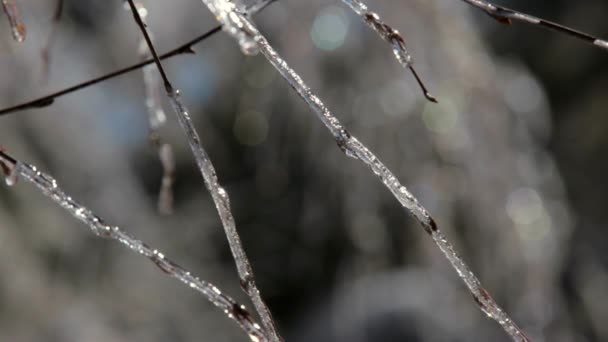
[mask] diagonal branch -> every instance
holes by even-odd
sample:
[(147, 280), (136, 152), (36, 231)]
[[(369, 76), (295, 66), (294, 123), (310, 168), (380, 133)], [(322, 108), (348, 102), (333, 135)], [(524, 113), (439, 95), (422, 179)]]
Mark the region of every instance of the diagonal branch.
[(192, 122), (188, 111), (180, 99), (179, 90), (173, 88), (163, 68), (159, 57), (156, 52), (145, 26), (132, 0), (128, 1), (135, 20), (143, 34), (163, 80), (167, 94), (180, 124), (185, 134), (204, 180), (207, 188), (211, 194), (223, 225), (237, 268), (242, 288), (249, 296), (262, 320), (267, 335), (270, 341), (277, 342), (282, 340), (277, 331), (276, 325), (267, 306), (263, 300), (255, 282), (253, 271), (245, 252), (236, 228), (235, 220), (231, 211), (229, 195), (219, 182), (215, 169), (201, 143), (200, 138)]
[(117, 226), (110, 225), (90, 210), (74, 200), (61, 189), (54, 178), (38, 170), (34, 166), (18, 161), (0, 148), (0, 168), (5, 172), (7, 185), (13, 184), (18, 176), (35, 185), (41, 192), (67, 211), (73, 216), (87, 225), (96, 236), (116, 241), (130, 250), (146, 257), (157, 266), (160, 270), (200, 293), (209, 301), (224, 312), (227, 316), (233, 320), (255, 341), (266, 341), (264, 333), (248, 311), (230, 297), (224, 294), (215, 286), (194, 276), (188, 271), (168, 258), (164, 254), (125, 232)]
[(509, 25), (514, 21), (518, 21), (538, 26), (553, 31), (570, 36), (608, 51), (608, 41), (599, 38), (578, 30), (553, 22), (524, 13), (504, 7), (492, 4), (482, 0), (461, 0), (478, 9), (483, 11), (501, 23)]
[[(154, 58), (151, 58), (141, 62), (115, 71), (99, 77), (61, 90), (45, 96), (6, 108), (0, 109), (0, 116), (28, 109), (41, 108), (54, 104), (55, 99), (83, 89), (102, 82), (144, 67), (155, 62)], [(162, 55), (158, 56), (160, 60), (166, 59), (183, 54), (193, 54), (193, 46), (209, 38), (215, 34), (221, 31), (221, 26), (217, 26), (212, 29), (197, 37), (177, 47)]]
[(376, 32), (377, 32), (380, 37), (386, 41), (392, 46), (394, 54), (399, 63), (405, 68), (409, 69), (416, 80), (424, 95), (429, 101), (437, 103), (437, 99), (430, 93), (413, 66), (413, 60), (406, 47), (405, 39), (403, 37), (397, 30), (386, 24), (381, 20), (378, 14), (372, 11), (368, 10), (367, 6), (358, 0), (342, 0), (342, 2), (349, 6), (356, 14), (360, 16), (365, 23)]
[(435, 221), (428, 212), (409, 191), (381, 161), (378, 157), (357, 139), (349, 133), (339, 120), (325, 105), (321, 100), (304, 82), (301, 78), (274, 49), (247, 16), (241, 14), (232, 7), (225, 5), (232, 3), (227, 0), (202, 0), (212, 11), (220, 9), (226, 11), (215, 17), (228, 19), (220, 22), (240, 43), (244, 40), (256, 43), (256, 47), (283, 77), (293, 89), (309, 106), (317, 115), (333, 136), (339, 148), (348, 156), (361, 161), (376, 175), (402, 206), (412, 214), (446, 257), (467, 287), (480, 309), (489, 317), (496, 321), (515, 342), (526, 342), (530, 341), (524, 333), (497, 303), (482, 286), (479, 280), (439, 229)]

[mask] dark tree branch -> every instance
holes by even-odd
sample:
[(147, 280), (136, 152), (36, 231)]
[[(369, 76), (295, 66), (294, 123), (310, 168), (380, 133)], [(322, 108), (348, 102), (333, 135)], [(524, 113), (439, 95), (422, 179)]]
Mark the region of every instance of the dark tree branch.
[(135, 21), (140, 28), (149, 49), (153, 57), (153, 59), (163, 80), (166, 92), (169, 94), (173, 93), (173, 88), (168, 78), (162, 65), (159, 57), (154, 46), (147, 30), (146, 25), (143, 21), (133, 1), (134, 0), (127, 0), (130, 7)]
[[(105, 75), (70, 87), (45, 96), (16, 105), (2, 109), (0, 109), (0, 115), (4, 115), (28, 109), (42, 108), (53, 104), (55, 100), (60, 97), (80, 90), (124, 74), (141, 68), (155, 62), (154, 58), (147, 60), (130, 66), (110, 73)], [(157, 57), (161, 60), (167, 59), (177, 55), (189, 53), (194, 53), (193, 46), (203, 41), (221, 31), (221, 25), (216, 27), (180, 46)]]
[(518, 21), (541, 27), (559, 33), (568, 35), (584, 42), (588, 43), (605, 50), (608, 50), (608, 41), (599, 38), (584, 32), (553, 22), (524, 13), (504, 7), (492, 4), (488, 2), (480, 0), (461, 0), (478, 9), (483, 11), (501, 23), (508, 25), (512, 24), (512, 21)]

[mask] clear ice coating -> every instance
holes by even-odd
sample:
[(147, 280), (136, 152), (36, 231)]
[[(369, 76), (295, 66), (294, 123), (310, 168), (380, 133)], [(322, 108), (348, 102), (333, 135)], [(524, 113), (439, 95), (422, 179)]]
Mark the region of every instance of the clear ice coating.
[(405, 39), (401, 36), (399, 32), (382, 21), (377, 13), (370, 11), (360, 0), (342, 0), (342, 2), (349, 6), (358, 16), (384, 40), (390, 44), (395, 57), (402, 67), (410, 70), (417, 82), (427, 100), (437, 103), (437, 99), (429, 92), (422, 80), (417, 73), (413, 66), (413, 60), (406, 47)]
[(349, 6), (368, 26), (378, 33), (378, 35), (391, 44), (395, 57), (403, 67), (408, 68), (412, 66), (412, 58), (406, 48), (404, 39), (402, 37), (399, 32), (383, 22), (380, 18), (377, 13), (368, 10), (367, 6), (358, 0), (342, 0), (342, 2)]
[(263, 300), (254, 280), (252, 268), (246, 255), (236, 228), (235, 222), (230, 205), (230, 200), (228, 194), (220, 184), (214, 167), (207, 153), (201, 143), (200, 138), (193, 124), (188, 110), (181, 100), (179, 90), (176, 90), (168, 94), (173, 108), (178, 118), (179, 123), (182, 128), (190, 146), (196, 162), (203, 177), (207, 188), (211, 194), (226, 234), (237, 268), (241, 283), (244, 289), (248, 294), (261, 318), (268, 335), (269, 340), (275, 342), (281, 341), (270, 312)]
[[(438, 228), (428, 212), (409, 191), (406, 187), (402, 185), (394, 175), (369, 149), (347, 131), (337, 118), (305, 83), (302, 79), (280, 56), (246, 16), (233, 12), (235, 16), (239, 17), (239, 22), (243, 24), (243, 30), (255, 40), (260, 51), (296, 92), (310, 107), (331, 133), (339, 146), (346, 155), (359, 160), (369, 167), (372, 171), (390, 191), (403, 207), (410, 211), (444, 254), (468, 288), (483, 312), (499, 323), (514, 341), (528, 341), (525, 335), (483, 288), (477, 278), (443, 235)], [(360, 2), (348, 1), (354, 5), (357, 13), (364, 13), (365, 8)]]
[(603, 40), (583, 32), (555, 23), (527, 14), (495, 5), (486, 1), (480, 0), (460, 0), (471, 5), (472, 6), (484, 11), (499, 21), (505, 24), (510, 24), (512, 19), (528, 23), (534, 25), (538, 25), (565, 34), (569, 35), (598, 47), (608, 50), (608, 41)]
[[(269, 311), (262, 299), (254, 281), (252, 269), (242, 246), (231, 210), (227, 192), (220, 185), (215, 170), (209, 158), (200, 141), (200, 137), (196, 131), (187, 109), (181, 100), (179, 90), (173, 88), (166, 76), (161, 63), (156, 55), (154, 47), (150, 40), (144, 23), (132, 0), (128, 0), (131, 9), (148, 45), (150, 51), (156, 59), (156, 65), (162, 77), (167, 95), (186, 137), (205, 182), (206, 186), (211, 194), (217, 209), (235, 261), (241, 282), (254, 304), (263, 321), (268, 338), (263, 332), (258, 334), (259, 325), (253, 324), (258, 330), (254, 330), (250, 338), (257, 341), (263, 340), (281, 341), (275, 327)], [(212, 12), (217, 15), (230, 15), (230, 25), (241, 20), (237, 14), (235, 5), (226, 1), (217, 1), (218, 8), (214, 7)], [(233, 306), (231, 310), (225, 310), (229, 317), (234, 318), (246, 319), (252, 324), (251, 316), (241, 307)], [(236, 34), (238, 38), (242, 38), (235, 28), (223, 25), (228, 31)], [(223, 11), (224, 7), (231, 8), (229, 12)]]
[(2, 6), (5, 13), (8, 19), (11, 29), (12, 35), (15, 41), (19, 42), (23, 42), (25, 40), (26, 32), (26, 27), (22, 21), (16, 0), (2, 0)]
[(258, 48), (256, 43), (251, 34), (245, 30), (242, 20), (243, 15), (239, 15), (239, 13), (244, 13), (247, 9), (242, 2), (235, 3), (234, 1), (226, 0), (202, 0), (216, 18), (219, 23), (222, 24), (223, 29), (237, 40), (242, 52), (246, 55), (254, 55), (258, 53)]
[(220, 291), (217, 287), (194, 276), (179, 265), (167, 258), (160, 252), (126, 233), (117, 226), (110, 225), (90, 210), (74, 200), (61, 189), (54, 178), (38, 170), (33, 166), (15, 160), (4, 152), (0, 150), (0, 164), (12, 170), (26, 180), (34, 184), (42, 193), (50, 198), (76, 218), (86, 224), (94, 234), (100, 237), (115, 240), (132, 251), (144, 256), (154, 263), (159, 269), (200, 293), (217, 307), (224, 311), (228, 317), (232, 319), (245, 331), (252, 341), (266, 342), (268, 340), (260, 327), (242, 305), (238, 304), (231, 298)]

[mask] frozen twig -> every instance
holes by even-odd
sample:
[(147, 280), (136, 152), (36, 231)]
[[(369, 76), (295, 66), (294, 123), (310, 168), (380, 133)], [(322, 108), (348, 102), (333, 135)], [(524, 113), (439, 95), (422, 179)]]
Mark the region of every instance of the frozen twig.
[(217, 307), (224, 311), (227, 316), (232, 319), (248, 334), (252, 341), (268, 341), (261, 328), (254, 320), (248, 311), (230, 297), (222, 293), (217, 287), (194, 276), (188, 271), (166, 257), (159, 251), (123, 231), (120, 227), (109, 224), (66, 194), (58, 185), (54, 178), (38, 170), (34, 166), (18, 161), (0, 148), (0, 165), (6, 176), (7, 185), (13, 184), (17, 176), (33, 184), (45, 195), (50, 198), (73, 216), (87, 225), (96, 236), (117, 241), (132, 251), (142, 255), (155, 264), (160, 270), (202, 294), (208, 300)]
[(413, 66), (413, 60), (406, 47), (405, 39), (403, 37), (397, 30), (386, 24), (381, 20), (378, 14), (372, 11), (368, 10), (367, 6), (358, 0), (342, 0), (342, 2), (349, 6), (357, 15), (359, 15), (366, 24), (375, 31), (386, 41), (392, 46), (393, 52), (397, 60), (404, 68), (408, 68), (418, 83), (424, 95), (428, 100), (436, 103), (437, 99), (430, 93)]
[(26, 28), (22, 21), (16, 0), (2, 0), (2, 6), (5, 13), (8, 19), (13, 37), (17, 42), (21, 42), (25, 40), (26, 32)]
[[(234, 11), (220, 17), (231, 18), (229, 22), (220, 22), (225, 26), (231, 25), (241, 31), (233, 35), (256, 43), (256, 47), (285, 79), (297, 93), (311, 108), (332, 134), (340, 149), (348, 156), (359, 160), (369, 167), (373, 172), (391, 192), (404, 208), (408, 209), (447, 258), (460, 277), (467, 286), (475, 301), (485, 314), (499, 323), (511, 338), (515, 341), (525, 342), (529, 340), (524, 333), (498, 305), (483, 287), (478, 279), (450, 244), (426, 209), (420, 205), (416, 198), (403, 186), (389, 169), (366, 147), (347, 131), (337, 118), (312, 91), (301, 78), (278, 54), (250, 20), (244, 15)], [(221, 3), (226, 1), (215, 1)]]
[(540, 18), (524, 13), (504, 7), (500, 6), (481, 0), (461, 0), (483, 11), (501, 23), (509, 25), (514, 21), (518, 21), (538, 26), (557, 32), (568, 35), (580, 40), (596, 46), (603, 49), (608, 50), (608, 41), (599, 38), (563, 25)]
[[(131, 9), (135, 20), (143, 34), (163, 80), (166, 91), (179, 122), (184, 132), (203, 178), (216, 206), (236, 264), (242, 288), (249, 296), (262, 320), (263, 325), (269, 340), (275, 342), (281, 341), (270, 312), (263, 300), (255, 282), (253, 271), (245, 252), (238, 234), (234, 218), (231, 211), (230, 202), (228, 194), (220, 184), (214, 167), (208, 155), (200, 142), (200, 138), (193, 124), (187, 109), (181, 100), (179, 90), (173, 88), (165, 72), (144, 24), (138, 12), (133, 0), (128, 0)], [(247, 49), (242, 50), (247, 53), (252, 52)]]

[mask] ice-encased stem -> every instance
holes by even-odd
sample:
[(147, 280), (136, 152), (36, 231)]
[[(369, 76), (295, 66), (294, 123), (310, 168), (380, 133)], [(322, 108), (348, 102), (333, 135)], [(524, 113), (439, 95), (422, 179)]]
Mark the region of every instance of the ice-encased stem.
[(178, 118), (179, 123), (187, 139), (206, 186), (210, 193), (215, 204), (225, 231), (237, 268), (243, 290), (248, 294), (261, 318), (265, 329), (268, 334), (269, 340), (277, 342), (281, 340), (269, 309), (263, 300), (255, 282), (253, 271), (245, 252), (241, 241), (237, 231), (235, 221), (231, 211), (230, 200), (228, 194), (219, 182), (215, 169), (207, 153), (201, 143), (200, 138), (193, 124), (188, 111), (182, 102), (180, 98), (179, 90), (175, 90), (169, 94), (170, 101)]
[(358, 0), (342, 0), (342, 2), (349, 6), (363, 21), (366, 24), (376, 32), (380, 37), (391, 45), (395, 57), (402, 67), (410, 70), (417, 82), (423, 92), (424, 96), (430, 101), (437, 102), (436, 98), (430, 93), (414, 68), (413, 64), (413, 60), (406, 46), (405, 40), (401, 34), (395, 29), (382, 21), (377, 13), (369, 10), (365, 4)]
[(225, 31), (235, 38), (239, 44), (243, 53), (247, 55), (252, 55), (257, 54), (258, 50), (254, 40), (249, 36), (243, 32), (243, 22), (240, 15), (234, 15), (239, 12), (237, 6), (233, 1), (227, 0), (202, 0), (216, 18), (217, 21), (221, 23), (224, 31)]
[(483, 11), (495, 19), (504, 24), (510, 25), (513, 21), (517, 21), (541, 27), (558, 33), (565, 34), (605, 50), (608, 50), (608, 41), (584, 32), (553, 22), (537, 17), (525, 13), (500, 6), (481, 0), (460, 0), (478, 9)]
[(14, 177), (13, 173), (32, 183), (44, 194), (76, 218), (86, 224), (94, 234), (102, 238), (115, 240), (132, 251), (144, 256), (154, 263), (159, 269), (200, 293), (214, 305), (224, 311), (227, 316), (235, 321), (249, 336), (253, 342), (267, 341), (266, 337), (261, 328), (254, 320), (250, 314), (245, 308), (223, 293), (215, 286), (196, 277), (176, 263), (167, 258), (159, 251), (150, 247), (143, 242), (128, 234), (117, 226), (110, 225), (90, 210), (73, 199), (60, 188), (54, 178), (40, 171), (34, 166), (18, 161), (0, 149), (0, 163), (5, 170), (12, 170), (8, 176)]
[[(133, 0), (128, 0), (135, 21), (139, 27), (154, 58), (159, 73), (163, 80), (165, 89), (180, 125), (184, 132), (207, 188), (211, 194), (226, 234), (232, 254), (236, 264), (242, 288), (249, 296), (262, 320), (267, 339), (273, 342), (278, 342), (282, 341), (271, 315), (270, 311), (263, 300), (256, 284), (252, 268), (242, 245), (231, 210), (229, 197), (226, 191), (220, 184), (214, 167), (202, 144), (186, 107), (181, 100), (179, 91), (172, 86), (168, 78), (141, 17)], [(217, 11), (219, 15), (229, 14), (228, 19), (233, 24), (239, 24), (234, 27), (224, 27), (240, 41), (243, 52), (247, 54), (251, 52), (243, 47), (246, 42), (253, 42), (252, 46), (257, 49), (255, 42), (246, 35), (240, 32), (242, 28), (241, 16), (236, 16), (236, 6), (230, 2), (224, 1), (218, 1)], [(230, 12), (222, 12), (223, 10), (230, 8)], [(260, 11), (264, 6), (256, 7)]]
[(389, 169), (366, 147), (347, 131), (338, 119), (303, 81), (299, 75), (284, 61), (250, 20), (236, 11), (232, 14), (239, 17), (239, 21), (243, 23), (243, 33), (256, 42), (260, 51), (304, 101), (310, 106), (331, 133), (342, 151), (348, 156), (359, 160), (369, 167), (373, 172), (391, 192), (401, 205), (413, 215), (446, 257), (466, 285), (476, 302), (483, 312), (500, 324), (507, 333), (514, 341), (525, 342), (530, 341), (523, 332), (499, 306), (482, 286), (478, 279), (450, 244), (426, 209), (420, 205), (416, 198), (403, 186)]

